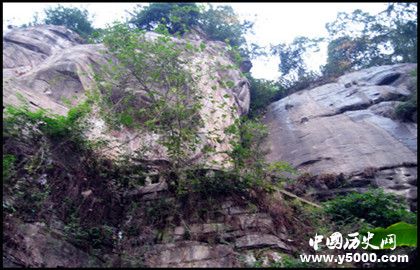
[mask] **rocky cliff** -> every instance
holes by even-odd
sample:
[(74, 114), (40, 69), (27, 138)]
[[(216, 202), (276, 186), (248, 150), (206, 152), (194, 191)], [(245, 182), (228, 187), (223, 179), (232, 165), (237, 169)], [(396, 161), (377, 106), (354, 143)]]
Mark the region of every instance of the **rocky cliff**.
[[(93, 88), (95, 83), (93, 78), (95, 74), (103, 73), (104, 67), (109, 66), (110, 57), (102, 44), (82, 44), (80, 38), (65, 27), (47, 25), (30, 28), (14, 29), (3, 36), (3, 94), (4, 104), (20, 105), (23, 98), (33, 109), (40, 108), (49, 109), (52, 113), (65, 114), (70, 107), (80, 102), (85, 98), (85, 93)], [(200, 115), (203, 119), (204, 125), (200, 131), (203, 135), (202, 146), (207, 145), (213, 147), (217, 153), (228, 150), (229, 146), (225, 139), (224, 129), (233, 123), (235, 119), (248, 112), (250, 96), (249, 91), (249, 83), (238, 69), (226, 68), (234, 65), (224, 43), (211, 41), (202, 41), (198, 36), (190, 35), (188, 42), (194, 46), (200, 47), (200, 43), (205, 42), (205, 49), (197, 53), (192, 54), (188, 51), (188, 68), (198, 74), (198, 69), (203, 71), (203, 76), (198, 80), (197, 85), (201, 95), (205, 97)], [(139, 138), (138, 134), (127, 128), (117, 131), (110, 132), (99, 115), (94, 115), (90, 118), (94, 128), (89, 131), (92, 138), (108, 139), (109, 143), (107, 152), (108, 156), (119, 156), (125, 154), (131, 154), (145, 144), (152, 145), (154, 150), (148, 153), (148, 160), (167, 160), (165, 152), (160, 145), (156, 144), (156, 134), (145, 134)], [(220, 154), (200, 162), (212, 164), (216, 167), (221, 167), (225, 166), (226, 155)], [(129, 88), (136, 89), (135, 80), (128, 78), (129, 84), (113, 90), (113, 95), (119, 95)], [(144, 92), (137, 91), (135, 97), (138, 104), (147, 98)], [(146, 37), (153, 39), (159, 35), (149, 32)], [(176, 43), (182, 44), (187, 41), (173, 38)], [(193, 158), (200, 159), (200, 152), (195, 152)], [(71, 101), (70, 105), (64, 101)]]
[[(125, 176), (120, 172), (115, 176), (106, 175), (107, 165), (99, 172), (88, 172), (98, 161), (88, 161), (93, 156), (82, 157), (60, 144), (56, 147), (38, 148), (49, 163), (48, 168), (40, 168), (46, 173), (29, 176), (26, 171), (15, 180), (4, 194), (6, 207), (3, 253), (4, 266), (60, 267), (113, 266), (144, 266), (213, 267), (242, 266), (249, 250), (262, 250), (269, 256), (278, 257), (278, 252), (290, 252), (292, 248), (284, 226), (280, 226), (270, 214), (269, 209), (261, 210), (251, 203), (244, 203), (244, 199), (226, 196), (214, 201), (196, 198), (196, 205), (182, 205), (173, 198), (165, 181), (154, 181), (145, 186), (133, 188), (125, 184), (124, 190), (119, 186)], [(95, 86), (94, 76), (112, 58), (101, 44), (83, 44), (79, 37), (68, 29), (58, 26), (39, 26), (12, 30), (3, 36), (3, 105), (17, 105), (27, 104), (31, 110), (46, 109), (57, 115), (66, 115), (70, 107), (85, 100), (85, 93)], [(198, 82), (198, 89), (205, 98), (200, 114), (204, 121), (203, 132), (208, 140), (202, 143), (214, 146), (219, 153), (229, 149), (229, 142), (223, 141), (224, 129), (249, 110), (249, 83), (238, 69), (226, 68), (234, 65), (222, 42), (204, 41), (190, 34), (189, 42), (195, 46), (205, 42), (205, 49), (199, 53), (189, 55), (189, 60), (196, 63), (205, 72)], [(111, 151), (104, 158), (114, 158), (135, 152), (143, 142), (152, 146), (148, 158), (153, 161), (167, 159), (153, 134), (144, 134), (140, 137), (133, 129), (109, 130), (99, 115), (94, 111), (90, 118), (93, 128), (87, 131), (90, 139), (107, 138)], [(224, 166), (224, 156), (214, 155), (211, 160), (222, 162), (215, 168)], [(14, 152), (15, 156), (27, 155), (20, 150)], [(39, 146), (36, 141), (24, 149)], [(156, 34), (148, 33), (147, 38), (156, 38)], [(138, 92), (139, 105), (144, 97)], [(251, 64), (245, 63), (242, 68), (249, 69)], [(186, 216), (178, 212), (193, 211)], [(99, 247), (102, 251), (98, 253), (91, 249)], [(135, 88), (135, 82), (125, 86)], [(180, 39), (173, 39), (178, 43), (185, 43)], [(141, 171), (136, 171), (134, 177), (138, 177)]]
[[(94, 110), (89, 120), (94, 127), (86, 132), (90, 139), (108, 139), (107, 152), (102, 156), (70, 143), (39, 136), (32, 140), (22, 142), (9, 135), (7, 146), (25, 167), (17, 170), (3, 192), (3, 265), (18, 267), (229, 267), (254, 266), (258, 257), (260, 264), (278, 263), (288, 256), (308, 248), (308, 237), (314, 237), (314, 227), (310, 219), (318, 205), (282, 190), (271, 194), (260, 188), (247, 192), (235, 192), (236, 186), (230, 187), (232, 175), (220, 169), (227, 159), (224, 154), (211, 155), (207, 160), (201, 160), (200, 150), (191, 154), (192, 158), (214, 165), (196, 170), (186, 178), (203, 190), (186, 194), (176, 193), (166, 176), (151, 174), (141, 164), (113, 163), (119, 157), (133, 154), (146, 143), (152, 151), (147, 154), (148, 161), (165, 161), (167, 157), (154, 134), (139, 134), (133, 129), (110, 130), (98, 112)], [(293, 94), (270, 105), (264, 119), (270, 132), (264, 144), (269, 150), (266, 161), (288, 161), (302, 172), (312, 173), (308, 182), (285, 188), (299, 195), (322, 199), (353, 190), (363, 191), (370, 187), (382, 187), (407, 198), (415, 209), (417, 185), (417, 123), (398, 121), (393, 114), (395, 106), (415, 88), (409, 73), (416, 67), (413, 63), (367, 69), (342, 76), (336, 82)], [(102, 44), (84, 44), (76, 34), (61, 26), (38, 26), (33, 28), (13, 29), (3, 36), (3, 106), (26, 103), (32, 110), (43, 108), (60, 115), (66, 115), (70, 108), (85, 99), (85, 93), (95, 87), (94, 75), (101, 72), (103, 66), (113, 59)], [(202, 146), (211, 145), (220, 153), (230, 148), (224, 129), (248, 112), (250, 99), (249, 84), (238, 69), (225, 68), (234, 65), (224, 43), (204, 40), (192, 33), (187, 41), (196, 46), (205, 43), (204, 49), (189, 55), (189, 63), (194, 63), (198, 70), (208, 71), (197, 82), (199, 91), (205, 98), (200, 114), (204, 121)], [(135, 79), (128, 78), (128, 84), (115, 90), (122, 92), (127, 88), (136, 88)], [(135, 104), (143, 104), (144, 92), (135, 94)], [(243, 63), (241, 70), (249, 70), (251, 63)], [(186, 39), (174, 39), (176, 43), (184, 44)], [(149, 33), (148, 38), (156, 38), (157, 34)]]
[(375, 67), (340, 76), (335, 82), (297, 92), (270, 105), (264, 120), (270, 129), (266, 145), (269, 150), (268, 161), (286, 160), (301, 170), (315, 175), (326, 174), (342, 175), (346, 180), (332, 188), (314, 183), (317, 187), (316, 195), (324, 198), (354, 190), (363, 191), (370, 187), (379, 187), (407, 198), (414, 209), (417, 201), (417, 124), (413, 122), (405, 122), (395, 118), (395, 109), (402, 99), (415, 90), (416, 78), (411, 75), (417, 64), (400, 64), (396, 65)]

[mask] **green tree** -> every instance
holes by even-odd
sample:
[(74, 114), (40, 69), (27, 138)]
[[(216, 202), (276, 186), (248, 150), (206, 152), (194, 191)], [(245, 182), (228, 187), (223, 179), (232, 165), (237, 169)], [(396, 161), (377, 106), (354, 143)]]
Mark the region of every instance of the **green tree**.
[(267, 106), (272, 102), (277, 99), (277, 100), (281, 98), (284, 93), (284, 89), (277, 83), (273, 81), (269, 80), (260, 79), (256, 79), (249, 75), (247, 77), (250, 83), (250, 106), (249, 117), (252, 118), (260, 114), (264, 109)]
[(347, 195), (337, 197), (324, 203), (326, 213), (330, 214), (333, 221), (345, 223), (353, 220), (356, 218), (360, 218), (376, 227), (386, 227), (400, 221), (405, 221), (409, 223), (416, 223), (416, 215), (408, 210), (402, 199), (391, 193), (386, 193), (381, 189), (376, 189), (374, 190), (370, 190), (364, 193), (358, 193), (354, 192)]
[[(200, 76), (198, 71), (194, 80), (186, 66), (188, 62), (185, 50), (188, 55), (195, 50), (191, 44), (178, 44), (171, 38), (167, 29), (162, 24), (157, 30), (162, 34), (155, 38), (147, 39), (145, 31), (128, 27), (124, 24), (116, 24), (105, 31), (103, 42), (110, 52), (117, 58), (117, 62), (110, 61), (110, 65), (105, 67), (112, 77), (108, 78), (99, 74), (95, 75), (103, 97), (99, 100), (103, 113), (113, 127), (123, 126), (151, 131), (159, 135), (161, 144), (165, 147), (171, 162), (171, 169), (177, 173), (183, 170), (189, 164), (190, 154), (195, 152), (199, 141), (198, 129), (202, 124), (202, 120), (199, 114), (201, 107), (200, 97), (196, 87), (195, 79)], [(132, 76), (136, 81), (136, 89), (125, 88), (124, 83)], [(141, 104), (136, 103), (135, 95), (139, 92), (144, 92)]]
[(205, 33), (210, 40), (217, 40), (226, 42), (231, 46), (241, 50), (243, 55), (249, 54), (246, 48), (246, 41), (244, 37), (245, 33), (252, 28), (252, 23), (248, 21), (241, 22), (231, 6), (217, 6), (216, 8), (211, 5), (206, 6), (193, 3), (153, 3), (145, 7), (138, 6), (138, 8), (131, 13), (132, 17), (129, 19), (129, 23), (134, 24), (137, 28), (145, 30), (156, 30), (159, 24), (163, 24), (167, 27), (170, 34), (183, 34), (186, 32), (198, 27)]
[(279, 70), (282, 76), (280, 83), (283, 87), (288, 89), (293, 87), (300, 81), (306, 81), (315, 79), (318, 76), (314, 73), (310, 72), (305, 62), (305, 56), (310, 52), (315, 52), (319, 50), (319, 44), (324, 38), (317, 38), (311, 39), (303, 36), (299, 36), (293, 40), (291, 44), (282, 43), (276, 46), (272, 47), (272, 53), (279, 56), (280, 59)]
[(359, 9), (350, 14), (346, 13), (339, 13), (336, 20), (326, 25), (329, 36), (328, 55), (327, 64), (322, 68), (324, 75), (340, 75), (347, 71), (356, 70), (373, 66), (405, 62), (417, 62), (417, 3), (390, 3), (386, 10), (376, 15), (371, 15)]
[(244, 49), (246, 42), (244, 35), (253, 27), (253, 23), (249, 21), (245, 21), (241, 22), (231, 6), (218, 6), (215, 8), (210, 4), (207, 9), (202, 12), (199, 25), (202, 29), (208, 36), (211, 40), (218, 40), (226, 42), (231, 46), (240, 48)]
[(92, 26), (92, 22), (89, 18), (89, 12), (85, 9), (81, 9), (74, 7), (66, 7), (59, 5), (56, 7), (51, 7), (44, 10), (45, 16), (44, 23), (54, 25), (62, 25), (74, 31), (80, 35), (85, 38), (89, 36), (95, 30)]
[(390, 57), (380, 52), (380, 48), (368, 40), (368, 37), (352, 38), (348, 36), (344, 36), (331, 41), (329, 42), (327, 53), (328, 53), (326, 65), (322, 67), (323, 74), (327, 76), (335, 76), (344, 74), (344, 72), (369, 67), (375, 65), (391, 64)]
[(199, 7), (194, 3), (182, 3), (173, 2), (169, 3), (152, 3), (146, 7), (138, 6), (138, 8), (131, 13), (132, 17), (129, 22), (138, 28), (150, 31), (156, 29), (159, 24), (163, 24), (168, 28), (169, 33), (174, 34), (178, 33), (181, 34), (198, 24), (199, 14), (200, 14)]
[[(309, 72), (304, 57), (309, 51), (316, 52), (321, 42), (328, 42), (327, 55), (327, 63), (321, 67), (322, 74), (327, 77), (340, 76), (346, 72), (374, 66), (406, 62), (417, 62), (417, 3), (389, 3), (385, 10), (375, 15), (370, 14), (359, 9), (351, 13), (339, 12), (335, 21), (325, 24), (329, 36), (316, 38), (298, 37), (290, 44), (282, 43), (272, 48), (273, 54), (279, 55), (280, 61), (279, 70), (282, 76), (279, 82), (287, 89), (296, 88), (297, 82), (309, 82), (315, 80), (319, 77), (317, 74)], [(302, 83), (303, 87), (309, 83)]]

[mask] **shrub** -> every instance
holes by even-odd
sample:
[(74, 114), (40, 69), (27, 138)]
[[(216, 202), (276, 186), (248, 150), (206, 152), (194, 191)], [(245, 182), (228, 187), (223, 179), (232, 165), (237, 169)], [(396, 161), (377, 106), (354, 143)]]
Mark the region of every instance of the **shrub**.
[(395, 113), (397, 118), (403, 121), (413, 121), (417, 122), (417, 116), (416, 118), (417, 110), (417, 68), (415, 68), (410, 74), (411, 77), (414, 78), (413, 83), (413, 87), (412, 92), (408, 97), (406, 101), (398, 105), (395, 109)]
[[(143, 31), (128, 28), (125, 24), (117, 23), (106, 30), (103, 39), (105, 45), (118, 60), (117, 64), (110, 60), (110, 65), (102, 68), (109, 68), (109, 72), (104, 72), (95, 76), (98, 86), (101, 98), (97, 99), (102, 115), (107, 121), (111, 128), (118, 128), (123, 126), (140, 130), (146, 130), (160, 135), (160, 142), (166, 149), (171, 161), (171, 170), (178, 170), (186, 166), (190, 158), (190, 153), (195, 151), (200, 139), (197, 133), (198, 129), (203, 123), (199, 112), (202, 106), (200, 93), (192, 74), (185, 67), (189, 62), (184, 53), (200, 50), (189, 43), (183, 44), (178, 44), (170, 36), (164, 25), (159, 25), (160, 36), (155, 39), (148, 39)], [(124, 84), (132, 75), (136, 81), (135, 89), (124, 88)], [(135, 97), (139, 90), (144, 92), (144, 101), (138, 101)], [(109, 74), (112, 78), (105, 78), (103, 74)], [(200, 73), (196, 72), (195, 76), (200, 77)]]
[[(25, 105), (17, 107), (15, 106), (6, 106), (4, 111), (3, 126), (3, 149), (7, 154), (3, 156), (3, 178), (7, 181), (7, 185), (4, 186), (5, 190), (17, 199), (13, 202), (15, 207), (23, 217), (32, 220), (40, 215), (40, 212), (44, 211), (44, 202), (49, 195), (49, 185), (46, 179), (47, 175), (53, 171), (60, 171), (55, 167), (58, 167), (52, 158), (52, 151), (57, 149), (55, 156), (62, 155), (67, 161), (71, 160), (69, 156), (66, 156), (66, 151), (70, 149), (83, 149), (87, 146), (83, 132), (82, 132), (85, 127), (83, 120), (89, 109), (88, 103), (81, 103), (80, 105), (70, 109), (66, 116), (52, 114), (46, 110), (41, 109), (36, 111), (32, 111)], [(71, 166), (69, 161), (64, 167)]]
[(88, 249), (92, 248), (95, 249), (103, 249), (107, 247), (111, 247), (114, 245), (114, 241), (113, 237), (114, 235), (113, 228), (106, 225), (102, 225), (95, 227), (86, 227), (81, 224), (80, 219), (74, 211), (70, 216), (68, 221), (64, 228), (65, 235), (68, 240), (72, 243), (81, 248)]
[(85, 127), (82, 121), (86, 115), (90, 112), (89, 102), (84, 102), (69, 110), (67, 115), (65, 116), (53, 114), (44, 109), (39, 109), (33, 113), (26, 105), (18, 107), (14, 106), (6, 106), (4, 114), (4, 134), (12, 136), (14, 135), (21, 134), (24, 129), (35, 131), (37, 130), (52, 138), (61, 137), (68, 137), (72, 134), (76, 134), (81, 135), (81, 130)]
[(167, 223), (167, 218), (177, 210), (173, 203), (170, 199), (165, 198), (161, 198), (157, 200), (152, 202), (146, 202), (145, 209), (145, 214), (147, 221), (146, 219), (147, 224), (152, 225), (158, 228), (164, 228)]
[(416, 92), (410, 96), (409, 100), (406, 101), (398, 105), (395, 109), (395, 113), (398, 119), (405, 121), (413, 121), (413, 117), (412, 119), (413, 114), (417, 111), (417, 90)]
[(36, 220), (40, 217), (45, 210), (45, 204), (50, 192), (48, 185), (41, 187), (34, 186), (33, 184), (26, 180), (26, 181), (20, 183), (20, 186), (14, 190), (15, 192), (15, 196), (14, 207), (17, 211), (16, 216), (21, 217), (24, 221), (32, 222)]
[(16, 158), (14, 155), (8, 154), (3, 154), (3, 181), (7, 181), (9, 178), (9, 177), (13, 171), (14, 165)]
[(250, 83), (250, 106), (249, 117), (252, 118), (259, 114), (265, 108), (272, 102), (276, 99), (280, 98), (280, 97), (284, 91), (278, 84), (273, 81), (261, 79), (256, 79), (251, 76), (247, 76)]
[(380, 189), (372, 190), (365, 193), (358, 193), (354, 192), (344, 196), (340, 196), (324, 203), (325, 207), (325, 212), (330, 215), (333, 221), (343, 223), (354, 220), (356, 218), (363, 219), (368, 223), (376, 227), (387, 227), (392, 224), (402, 221), (410, 223), (416, 223), (416, 215), (408, 211), (405, 204), (397, 197), (393, 194), (387, 193)]

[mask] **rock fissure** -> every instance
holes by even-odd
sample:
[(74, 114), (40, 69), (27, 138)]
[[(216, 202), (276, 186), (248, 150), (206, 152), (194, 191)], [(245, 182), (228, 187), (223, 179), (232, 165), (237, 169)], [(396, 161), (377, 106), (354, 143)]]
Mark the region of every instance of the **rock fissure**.
[(48, 53), (42, 50), (42, 49), (35, 45), (18, 41), (5, 37), (3, 37), (3, 40), (7, 42), (9, 42), (15, 44), (24, 48), (35, 52), (40, 53), (47, 55), (49, 55)]

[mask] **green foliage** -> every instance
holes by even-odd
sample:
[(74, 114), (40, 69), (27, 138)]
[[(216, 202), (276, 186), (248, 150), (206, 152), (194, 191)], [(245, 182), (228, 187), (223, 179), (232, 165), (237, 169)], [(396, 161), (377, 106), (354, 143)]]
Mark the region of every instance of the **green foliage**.
[(404, 121), (412, 121), (412, 117), (415, 112), (417, 112), (417, 90), (415, 93), (410, 96), (409, 100), (406, 101), (400, 104), (395, 108), (395, 112), (398, 119), (400, 119)]
[[(396, 247), (407, 246), (417, 247), (417, 226), (403, 222), (399, 222), (386, 228), (376, 228), (368, 231), (375, 234), (371, 240), (370, 239), (370, 244), (380, 247), (382, 239), (387, 239), (390, 234), (394, 234), (396, 237)], [(384, 244), (383, 248), (386, 249), (391, 248), (395, 245), (391, 244)]]
[[(286, 162), (279, 162), (267, 164), (264, 159), (265, 153), (262, 148), (262, 143), (268, 133), (266, 126), (256, 120), (250, 120), (246, 118), (236, 120), (234, 124), (225, 129), (225, 134), (233, 136), (230, 142), (231, 146), (231, 150), (227, 152), (233, 163), (233, 168), (222, 171), (213, 171), (202, 169), (195, 169), (186, 171), (185, 181), (179, 180), (177, 188), (177, 196), (184, 197), (190, 194), (199, 194), (200, 198), (217, 198), (234, 194), (246, 195), (251, 190), (264, 190), (268, 192), (274, 191), (279, 182), (287, 179), (287, 173), (292, 174), (296, 173), (295, 169)], [(271, 183), (272, 176), (276, 179), (277, 183)]]
[(271, 164), (266, 163), (265, 160), (266, 151), (262, 148), (264, 140), (268, 134), (268, 131), (266, 126), (258, 121), (245, 118), (242, 118), (229, 127), (225, 130), (226, 134), (232, 134), (239, 138), (241, 138), (230, 142), (232, 150), (228, 153), (233, 162), (234, 166), (233, 173), (235, 173), (238, 180), (244, 187), (262, 189), (269, 192), (274, 190), (276, 185), (271, 182), (270, 178), (274, 176), (279, 184), (287, 178), (284, 174), (285, 172), (294, 173), (294, 169), (290, 165), (285, 162), (279, 162)]
[(366, 49), (365, 44), (366, 41), (363, 39), (355, 39), (350, 37), (344, 36), (331, 41), (328, 45), (328, 55), (327, 64), (323, 67), (325, 75), (330, 76), (338, 76), (343, 74), (352, 68), (352, 66), (357, 65), (356, 62), (358, 60), (362, 61), (368, 59), (363, 57), (363, 53)]
[(304, 57), (308, 50), (317, 51), (319, 50), (318, 45), (323, 40), (322, 38), (314, 39), (310, 39), (306, 37), (299, 36), (294, 39), (292, 43), (288, 44), (282, 43), (272, 48), (274, 54), (278, 54), (280, 58), (279, 70), (283, 76), (287, 75), (291, 77), (290, 80), (295, 81), (304, 76), (308, 71), (308, 69), (304, 61)]
[(14, 164), (16, 160), (16, 158), (14, 155), (8, 154), (3, 154), (3, 181), (6, 182), (9, 178), (12, 173), (13, 173), (14, 169)]
[[(19, 185), (13, 190), (15, 198), (13, 205), (16, 211), (16, 216), (18, 216), (24, 220), (30, 222), (32, 222), (42, 216), (41, 214), (45, 209), (45, 203), (50, 193), (50, 189), (48, 185), (38, 186), (34, 185), (30, 180), (26, 179), (19, 182)], [(34, 180), (30, 178), (32, 181)]]
[(244, 58), (243, 57), (243, 53), (241, 53), (241, 50), (236, 46), (232, 46), (228, 45), (227, 50), (230, 57), (234, 63), (236, 68), (238, 68), (239, 70), (241, 63), (242, 63)]
[(182, 196), (194, 193), (200, 194), (200, 198), (223, 198), (223, 196), (228, 196), (234, 194), (240, 194), (244, 192), (249, 186), (242, 182), (238, 180), (238, 176), (234, 172), (230, 171), (212, 171), (196, 170), (192, 170), (187, 172), (187, 179), (188, 183), (184, 183), (184, 186), (178, 186), (178, 195)]
[(194, 3), (182, 3), (172, 2), (170, 3), (152, 3), (145, 7), (138, 6), (138, 9), (133, 12), (130, 22), (140, 29), (151, 30), (155, 30), (159, 24), (163, 24), (168, 28), (169, 33), (174, 34), (178, 33), (182, 34), (198, 23), (199, 7)]
[(163, 228), (165, 227), (167, 218), (172, 214), (174, 214), (174, 210), (177, 210), (174, 208), (173, 201), (172, 203), (169, 199), (163, 198), (156, 201), (150, 202), (146, 202), (145, 208), (146, 210), (147, 223), (151, 225), (155, 226), (158, 228)]
[(319, 51), (319, 45), (325, 38), (309, 38), (300, 36), (294, 39), (292, 43), (288, 44), (282, 43), (276, 46), (272, 47), (272, 53), (278, 55), (280, 59), (279, 70), (282, 75), (278, 81), (279, 86), (283, 89), (281, 97), (310, 86), (310, 84), (321, 78), (319, 74), (313, 71), (310, 71), (305, 62), (305, 58), (309, 52), (315, 52)]
[(88, 37), (94, 30), (92, 23), (89, 19), (89, 14), (87, 10), (83, 9), (68, 7), (69, 8), (59, 5), (56, 7), (51, 7), (44, 10), (46, 17), (44, 21), (45, 24), (58, 25), (62, 25), (74, 31), (83, 37)]
[(329, 40), (327, 64), (323, 68), (324, 75), (340, 75), (347, 71), (364, 68), (372, 66), (404, 62), (417, 62), (417, 3), (389, 3), (387, 9), (376, 15), (371, 15), (359, 9), (350, 14), (346, 13), (339, 13), (335, 21), (326, 25), (326, 27), (330, 35)]
[(94, 29), (92, 33), (87, 37), (86, 42), (87, 43), (93, 44), (98, 43), (102, 43), (102, 41), (103, 35), (105, 30), (104, 29), (96, 28), (98, 29)]
[(326, 213), (331, 215), (332, 220), (340, 223), (344, 223), (358, 218), (363, 219), (370, 224), (377, 227), (385, 227), (400, 221), (404, 221), (410, 223), (416, 223), (416, 215), (407, 210), (405, 205), (399, 198), (392, 194), (386, 193), (380, 189), (376, 189), (363, 193), (351, 193), (347, 195), (337, 197), (324, 203)]
[(248, 165), (253, 164), (261, 168), (262, 162), (261, 158), (264, 153), (256, 151), (256, 150), (261, 148), (263, 140), (268, 134), (267, 128), (262, 124), (257, 121), (250, 120), (243, 118), (237, 121), (231, 126), (224, 131), (228, 134), (233, 134), (238, 136), (239, 140), (232, 140), (231, 144), (233, 149), (230, 154), (232, 158), (237, 169), (246, 169)]
[(285, 161), (276, 161), (278, 162), (274, 162), (268, 165), (268, 168), (269, 172), (270, 172), (278, 177), (280, 181), (289, 181), (287, 173), (288, 174), (293, 175), (297, 174), (297, 172), (295, 168), (292, 165)]
[(215, 8), (210, 4), (206, 7), (203, 5), (198, 5), (194, 3), (152, 3), (145, 7), (140, 7), (132, 13), (132, 18), (128, 21), (138, 28), (146, 30), (155, 30), (159, 28), (159, 24), (166, 26), (170, 34), (182, 34), (196, 28), (203, 30), (209, 39), (222, 41), (228, 43), (231, 47), (241, 48), (241, 53), (246, 54), (244, 50), (245, 41), (244, 34), (253, 26), (249, 21), (241, 22), (238, 18), (231, 6), (218, 6)]
[(80, 220), (77, 216), (75, 211), (70, 216), (68, 221), (64, 227), (64, 232), (66, 237), (68, 241), (81, 248), (88, 249), (103, 249), (107, 247), (112, 247), (114, 241), (113, 237), (114, 235), (113, 228), (106, 225), (101, 225), (97, 227), (85, 227), (80, 224)]
[[(321, 67), (322, 76), (333, 78), (350, 71), (374, 66), (406, 62), (417, 62), (417, 3), (389, 3), (388, 8), (379, 14), (373, 15), (358, 9), (351, 13), (339, 12), (335, 21), (325, 24), (329, 36), (316, 38), (298, 37), (290, 44), (283, 43), (273, 47), (273, 53), (280, 57), (279, 70), (282, 74), (281, 85), (286, 88), (297, 88), (302, 89), (320, 75), (309, 71), (304, 58), (309, 51), (316, 52), (320, 44), (324, 42), (328, 42), (327, 55), (327, 64)], [(294, 85), (301, 81), (307, 82), (300, 86)]]
[(248, 75), (248, 79), (250, 83), (250, 106), (249, 117), (251, 118), (255, 117), (259, 114), (272, 102), (281, 98), (284, 92), (283, 88), (273, 81), (261, 79), (256, 79)]
[[(116, 24), (105, 31), (103, 39), (104, 43), (112, 54), (118, 59), (118, 64), (111, 61), (106, 73), (110, 74), (111, 78), (101, 77), (97, 73), (96, 77), (102, 96), (99, 100), (103, 115), (115, 129), (120, 125), (138, 129), (143, 129), (154, 132), (160, 135), (160, 142), (166, 149), (172, 161), (173, 169), (180, 169), (188, 163), (189, 153), (194, 152), (199, 142), (197, 131), (202, 124), (202, 120), (199, 114), (202, 105), (200, 101), (201, 97), (196, 88), (196, 83), (186, 66), (188, 61), (182, 53), (188, 50), (188, 44), (178, 45), (169, 35), (165, 27), (161, 25), (159, 31), (163, 34), (153, 39), (146, 38), (145, 32), (137, 29), (131, 29), (122, 24)], [(134, 89), (129, 89), (122, 87), (129, 76), (134, 76), (139, 90), (144, 92), (147, 100), (142, 104), (136, 103)], [(128, 74), (121, 66), (129, 70)], [(199, 73), (193, 75), (200, 77)]]
[(6, 106), (4, 110), (3, 127), (3, 148), (9, 154), (4, 156), (4, 162), (3, 166), (4, 172), (3, 177), (8, 180), (5, 190), (15, 198), (13, 205), (17, 212), (17, 215), (26, 220), (33, 221), (40, 217), (45, 210), (44, 205), (50, 194), (49, 182), (47, 172), (52, 169), (51, 150), (56, 148), (50, 146), (52, 145), (61, 146), (60, 151), (63, 151), (69, 145), (75, 146), (80, 149), (86, 146), (83, 131), (86, 127), (84, 120), (90, 109), (89, 104), (85, 102), (77, 106), (70, 109), (66, 116), (53, 114), (47, 111), (42, 109), (32, 112), (26, 104), (18, 107), (12, 106)]
[(345, 36), (332, 40), (328, 45), (328, 53), (327, 64), (321, 68), (325, 76), (339, 76), (348, 71), (361, 69), (377, 65), (383, 65), (392, 63), (388, 56), (382, 53), (379, 47), (366, 36), (360, 37), (351, 37)]
[(411, 76), (416, 79), (415, 80), (415, 87), (414, 92), (411, 93), (407, 100), (400, 104), (395, 108), (395, 113), (398, 119), (400, 119), (404, 121), (413, 121), (413, 114), (417, 114), (417, 68), (412, 72)]
[(251, 27), (252, 29), (252, 23), (248, 21), (240, 22), (237, 15), (231, 6), (218, 6), (215, 8), (210, 4), (206, 10), (201, 13), (200, 23), (199, 25), (202, 30), (206, 33), (211, 40), (216, 40), (223, 41), (227, 43), (233, 47), (241, 48), (246, 42), (244, 36)]
[[(123, 126), (155, 132), (161, 136), (161, 143), (166, 149), (171, 159), (171, 167), (167, 174), (170, 186), (175, 188), (178, 198), (191, 193), (201, 194), (206, 197), (216, 197), (221, 194), (239, 193), (255, 187), (272, 190), (271, 184), (265, 179), (267, 174), (275, 170), (264, 163), (261, 148), (263, 138), (267, 135), (267, 130), (263, 125), (253, 121), (239, 120), (225, 131), (231, 136), (233, 151), (229, 152), (235, 165), (235, 169), (227, 172), (216, 172), (212, 175), (201, 175), (196, 168), (188, 165), (189, 153), (194, 152), (199, 143), (197, 129), (202, 123), (198, 113), (201, 107), (200, 97), (197, 92), (190, 73), (184, 69), (186, 62), (183, 52), (200, 50), (189, 44), (175, 44), (162, 24), (156, 27), (163, 34), (150, 41), (145, 36), (145, 32), (137, 29), (131, 29), (122, 24), (116, 24), (112, 27), (107, 29), (103, 38), (104, 43), (118, 60), (118, 64), (111, 62), (106, 71), (110, 76), (96, 74), (100, 92), (97, 99), (104, 115), (111, 127)], [(127, 75), (117, 64), (129, 70), (138, 82), (138, 89), (145, 92), (150, 101), (140, 105), (133, 104), (134, 96), (124, 85)], [(222, 87), (233, 87), (233, 81), (220, 81)], [(123, 93), (115, 99), (115, 93)], [(234, 51), (238, 52), (235, 48), (229, 47)]]
[(70, 109), (66, 116), (53, 114), (44, 109), (39, 109), (33, 113), (26, 105), (18, 107), (12, 106), (6, 106), (4, 113), (4, 126), (3, 131), (5, 136), (11, 136), (22, 135), (23, 130), (31, 129), (33, 131), (37, 130), (46, 135), (52, 138), (63, 137), (70, 137), (73, 133), (75, 140), (80, 140), (82, 135), (81, 130), (85, 128), (85, 124), (83, 121), (85, 117), (90, 111), (90, 107), (89, 102), (86, 101)]

